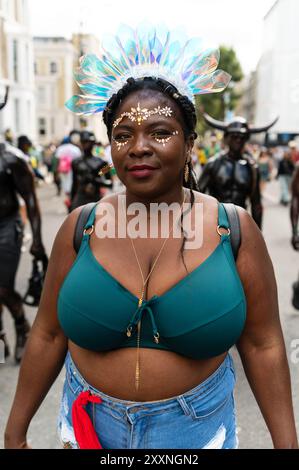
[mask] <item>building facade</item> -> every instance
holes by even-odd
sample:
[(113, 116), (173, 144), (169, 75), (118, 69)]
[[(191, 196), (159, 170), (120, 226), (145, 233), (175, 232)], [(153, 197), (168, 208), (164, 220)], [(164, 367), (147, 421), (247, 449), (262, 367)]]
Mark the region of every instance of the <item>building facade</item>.
[(56, 37), (38, 37), (34, 38), (34, 52), (35, 60), (34, 67), (35, 71), (36, 93), (36, 105), (38, 140), (42, 144), (47, 144), (51, 142), (58, 143), (73, 129), (85, 129), (95, 132), (98, 140), (107, 141), (106, 133), (101, 121), (101, 117), (97, 116), (85, 118), (76, 116), (65, 107), (65, 102), (79, 91), (75, 83), (73, 76), (73, 70), (78, 66), (80, 57), (86, 53), (97, 53), (99, 46), (99, 42), (94, 36), (77, 34), (73, 36), (72, 40)]
[(12, 133), (15, 138), (22, 134), (26, 134), (32, 139), (36, 139), (36, 130), (34, 86), (33, 55), (33, 40), (30, 32), (29, 19), (29, 4), (28, 0), (0, 0), (0, 95), (3, 96), (7, 84), (10, 89), (8, 104), (0, 114), (0, 134), (4, 133), (7, 128), (11, 129)]
[(279, 115), (279, 120), (275, 126), (271, 129), (269, 137), (274, 141), (278, 141), (278, 143), (286, 143), (295, 136), (299, 134), (299, 57), (298, 34), (299, 6), (298, 0), (277, 0), (264, 18), (264, 30), (263, 53), (258, 66), (257, 109), (255, 123), (258, 125), (267, 123), (276, 116)]
[(236, 86), (236, 90), (241, 96), (237, 107), (235, 111), (235, 115), (243, 116), (250, 124), (255, 122), (256, 111), (257, 85), (257, 72), (255, 71), (248, 75)]
[(73, 68), (74, 48), (71, 42), (64, 38), (54, 37), (36, 37), (34, 40), (34, 64), (36, 95), (36, 112), (38, 140), (42, 144), (61, 141), (63, 137), (73, 129), (74, 125), (74, 118), (72, 114), (67, 112), (64, 105), (67, 99), (72, 96), (73, 90), (73, 83), (72, 72)]

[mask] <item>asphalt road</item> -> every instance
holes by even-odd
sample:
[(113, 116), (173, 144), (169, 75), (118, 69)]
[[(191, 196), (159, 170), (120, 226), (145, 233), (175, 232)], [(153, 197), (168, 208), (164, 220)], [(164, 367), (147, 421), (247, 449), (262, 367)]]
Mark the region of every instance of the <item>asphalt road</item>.
[[(296, 420), (299, 432), (299, 351), (297, 355), (291, 345), (293, 341), (298, 340), (297, 350), (299, 348), (299, 312), (294, 309), (291, 304), (291, 285), (298, 276), (299, 254), (294, 252), (290, 244), (290, 226), (288, 208), (283, 207), (278, 204), (278, 186), (276, 181), (268, 185), (264, 201), (265, 206), (264, 219), (264, 234), (270, 255), (274, 266), (278, 287), (281, 318), (290, 367)], [(272, 447), (271, 439), (244, 374), (240, 360), (234, 348), (232, 354), (235, 361), (237, 373), (236, 400), (240, 448), (263, 449)], [(49, 449), (60, 448), (56, 433), (56, 422), (63, 381), (63, 372), (57, 379), (31, 424), (28, 437), (32, 446), (37, 449)], [(51, 248), (55, 235), (66, 215), (62, 199), (55, 196), (55, 189), (51, 186), (42, 186), (38, 191), (43, 217), (43, 232), (44, 242), (49, 253)], [(0, 448), (3, 448), (3, 436), (5, 425), (12, 402), (17, 381), (19, 368), (14, 363), (13, 359), (9, 358), (5, 364), (0, 364)], [(27, 251), (23, 254), (17, 278), (17, 290), (23, 294), (26, 290), (31, 268), (31, 258)], [(15, 340), (12, 319), (6, 310), (3, 317), (9, 341), (13, 349)], [(33, 322), (36, 312), (35, 308), (26, 307), (29, 320)]]

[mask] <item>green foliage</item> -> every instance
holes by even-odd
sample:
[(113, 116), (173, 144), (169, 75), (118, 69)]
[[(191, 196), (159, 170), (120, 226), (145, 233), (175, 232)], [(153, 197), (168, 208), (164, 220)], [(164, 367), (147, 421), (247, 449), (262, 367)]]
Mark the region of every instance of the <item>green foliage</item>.
[(209, 114), (216, 119), (223, 120), (225, 119), (226, 110), (234, 110), (241, 96), (240, 94), (234, 91), (234, 83), (239, 82), (243, 77), (242, 69), (239, 61), (233, 48), (228, 48), (224, 46), (220, 46), (220, 60), (218, 68), (228, 72), (232, 77), (231, 81), (226, 90), (220, 93), (202, 95), (196, 96), (196, 108), (198, 117), (197, 132), (202, 135), (204, 134), (208, 127), (201, 116), (202, 112), (201, 113), (202, 107)]

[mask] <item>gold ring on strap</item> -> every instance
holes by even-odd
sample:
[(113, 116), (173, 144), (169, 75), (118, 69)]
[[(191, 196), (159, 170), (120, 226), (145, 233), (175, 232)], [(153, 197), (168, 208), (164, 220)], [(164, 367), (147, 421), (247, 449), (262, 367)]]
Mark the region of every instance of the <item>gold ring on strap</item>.
[[(220, 235), (218, 236), (227, 235), (229, 236), (231, 232), (230, 229), (231, 228), (224, 227), (220, 225), (218, 225), (217, 228), (217, 233)], [(220, 230), (221, 228), (227, 231), (227, 233), (221, 233)]]
[(90, 236), (93, 234), (94, 230), (94, 225), (91, 225), (93, 226), (86, 228), (88, 229), (85, 229), (83, 233), (84, 233), (85, 236), (86, 234)]

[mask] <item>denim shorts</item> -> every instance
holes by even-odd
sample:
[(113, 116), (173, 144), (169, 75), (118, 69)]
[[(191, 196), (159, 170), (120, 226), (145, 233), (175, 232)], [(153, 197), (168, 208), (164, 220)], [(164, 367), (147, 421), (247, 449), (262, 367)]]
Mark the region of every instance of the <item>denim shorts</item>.
[(216, 371), (200, 384), (191, 390), (178, 396), (163, 400), (148, 402), (137, 402), (122, 400), (108, 396), (88, 384), (77, 369), (72, 360), (69, 352), (65, 360), (66, 373), (58, 422), (58, 431), (59, 439), (63, 448), (79, 448), (75, 438), (72, 422), (72, 405), (80, 393), (86, 391), (102, 399), (102, 403), (98, 404), (88, 403), (86, 409), (103, 449), (233, 449), (239, 447), (236, 432), (235, 407), (234, 400), (235, 372), (232, 357), (228, 354), (223, 362)]

